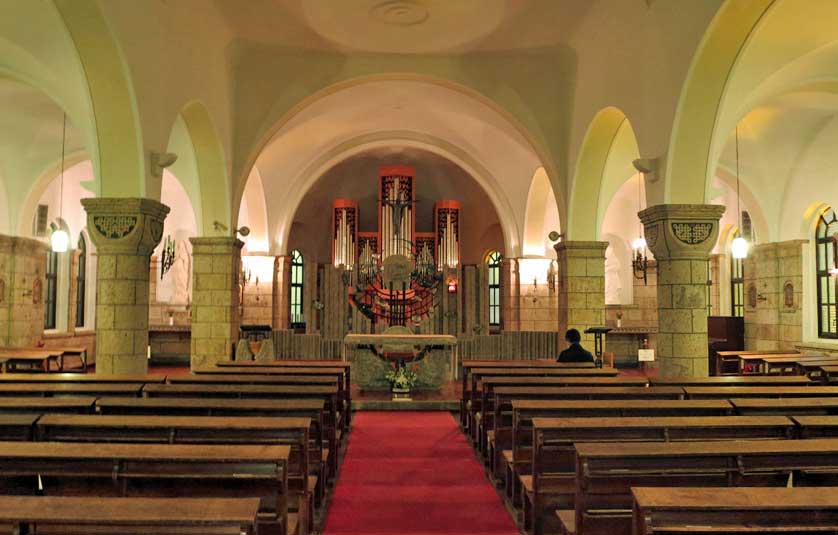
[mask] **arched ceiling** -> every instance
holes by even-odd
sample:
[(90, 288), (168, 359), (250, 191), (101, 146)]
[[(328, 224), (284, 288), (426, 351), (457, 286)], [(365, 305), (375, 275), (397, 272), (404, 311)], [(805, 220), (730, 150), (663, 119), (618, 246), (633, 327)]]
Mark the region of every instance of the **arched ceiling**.
[(215, 4), (229, 26), (241, 39), (263, 46), (324, 51), (329, 50), (401, 54), (432, 53), (457, 53), (479, 50), (509, 50), (547, 47), (569, 41), (595, 2), (544, 0), (359, 0), (336, 2), (332, 0), (248, 0), (246, 9), (239, 0), (215, 0)]
[(502, 224), (509, 254), (518, 254), (529, 186), (534, 171), (542, 165), (530, 144), (517, 129), (487, 105), (459, 91), (439, 85), (410, 80), (382, 80), (363, 83), (328, 95), (310, 105), (287, 122), (265, 147), (255, 163), (262, 177), (269, 214), (272, 246), (284, 250), (283, 240), (290, 228), (290, 219), (307, 190), (326, 169), (355, 152), (363, 145), (421, 147), (445, 156), (467, 170), (485, 190)]

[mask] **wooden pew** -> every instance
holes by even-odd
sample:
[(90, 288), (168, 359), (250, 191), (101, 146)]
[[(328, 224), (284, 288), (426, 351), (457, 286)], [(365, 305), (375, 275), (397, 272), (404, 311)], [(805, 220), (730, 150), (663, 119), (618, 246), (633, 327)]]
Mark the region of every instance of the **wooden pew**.
[(33, 439), (34, 435), (35, 423), (41, 415), (37, 414), (0, 414), (0, 441), (28, 441)]
[(799, 360), (796, 362), (797, 374), (805, 375), (811, 379), (820, 383), (828, 383), (828, 379), (823, 372), (823, 367), (838, 365), (838, 357), (821, 357), (810, 360)]
[(21, 369), (29, 371), (35, 371), (47, 373), (51, 370), (54, 363), (56, 368), (60, 368), (59, 361), (64, 351), (46, 348), (0, 348), (0, 370), (4, 373), (15, 372)]
[(341, 380), (337, 377), (316, 375), (312, 376), (253, 374), (242, 375), (238, 374), (203, 375), (191, 374), (182, 374), (184, 375), (171, 376), (167, 379), (169, 384), (256, 384), (279, 385), (336, 385), (341, 392)]
[(326, 465), (321, 454), (323, 440), (310, 440), (311, 420), (307, 418), (279, 417), (155, 416), (55, 415), (48, 414), (41, 417), (36, 426), (38, 440), (46, 442), (189, 444), (254, 444), (287, 445), (291, 448), (288, 464), (289, 490), (311, 503), (305, 510), (312, 512), (316, 501), (318, 506), (323, 497), (327, 476)]
[(576, 443), (576, 484), (575, 503), (577, 532), (589, 535), (618, 535), (631, 533), (631, 487), (646, 486), (701, 486), (706, 487), (749, 486), (786, 486), (789, 480), (800, 486), (829, 485), (838, 483), (838, 439), (812, 439), (808, 440), (757, 440), (650, 443)]
[[(285, 534), (288, 489), (288, 462), (291, 448), (284, 445), (226, 445), (118, 444), (96, 443), (84, 448), (74, 443), (38, 442), (0, 442), (0, 487), (4, 494), (35, 494), (41, 492), (48, 496), (66, 495), (108, 497), (259, 497), (261, 501), (259, 516), (259, 533)], [(307, 513), (303, 511), (297, 520), (304, 523)]]
[(775, 399), (753, 398), (730, 398), (730, 402), (735, 408), (737, 414), (744, 415), (838, 415), (838, 397), (822, 397), (808, 398), (789, 398)]
[(829, 416), (792, 416), (791, 419), (797, 424), (799, 437), (804, 439), (811, 438), (834, 438), (838, 437), (838, 416), (833, 415)]
[(494, 399), (493, 394), (494, 388), (501, 386), (529, 386), (536, 387), (540, 386), (593, 387), (642, 387), (647, 385), (647, 379), (638, 377), (605, 377), (521, 376), (491, 376), (481, 378), (475, 388), (481, 397), (472, 406), (469, 430), (473, 429), (472, 438), (477, 444), (480, 451), (485, 452), (487, 437), (486, 432), (493, 427), (494, 410), (493, 403)]
[(743, 360), (739, 357), (743, 356), (762, 355), (785, 355), (791, 353), (787, 351), (756, 351), (734, 350), (718, 351), (716, 355), (715, 369), (718, 371), (717, 376), (734, 375), (741, 375), (743, 372)]
[(163, 383), (166, 379), (165, 375), (132, 374), (112, 375), (64, 373), (52, 373), (48, 374), (36, 373), (8, 373), (4, 374), (0, 374), (0, 384), (7, 383), (50, 383), (55, 384), (62, 383), (85, 384), (108, 383), (144, 384), (149, 383)]
[(784, 360), (788, 358), (799, 358), (803, 355), (797, 352), (784, 352), (756, 352), (746, 355), (739, 355), (739, 376), (766, 375), (766, 363), (775, 360)]
[(838, 386), (815, 386), (791, 387), (777, 386), (773, 387), (765, 386), (726, 386), (722, 387), (702, 386), (692, 387), (687, 385), (684, 389), (686, 399), (724, 399), (748, 397), (769, 398), (796, 398), (805, 397), (809, 398), (838, 396)]
[(688, 533), (698, 535), (716, 535), (750, 533), (780, 533), (794, 535), (838, 532), (838, 488), (705, 488), (687, 487), (669, 488), (637, 487), (632, 489), (633, 503), (633, 534), (638, 535), (671, 535)]
[(544, 532), (542, 523), (546, 520), (548, 526), (552, 526), (554, 518), (553, 508), (573, 507), (575, 490), (575, 443), (601, 442), (612, 443), (665, 442), (715, 440), (770, 439), (789, 439), (794, 437), (796, 428), (792, 420), (779, 416), (747, 417), (733, 416), (705, 417), (543, 418), (534, 418), (532, 424), (532, 442), (535, 446), (532, 458), (531, 487), (526, 490), (525, 516), (537, 535)]
[(794, 376), (715, 376), (713, 377), (688, 377), (654, 378), (649, 379), (650, 384), (654, 386), (692, 386), (733, 387), (756, 386), (768, 386), (772, 387), (785, 386), (805, 386), (813, 383), (806, 377)]
[(513, 432), (512, 401), (531, 399), (556, 400), (651, 399), (668, 399), (673, 400), (682, 399), (684, 395), (683, 388), (679, 387), (531, 387), (512, 386), (514, 387), (496, 387), (493, 392), (494, 428), (487, 431), (487, 457), (490, 461), (495, 477), (503, 481), (506, 476), (507, 462), (513, 458)]
[(256, 535), (259, 498), (137, 498), (54, 496), (43, 497), (23, 496), (0, 496), (0, 525), (12, 525), (12, 533), (29, 533), (43, 535), (148, 535), (165, 533), (183, 535)]
[[(40, 397), (24, 396), (22, 397), (0, 397), (0, 414), (39, 413), (77, 413), (81, 414), (92, 413), (94, 410), (94, 404), (97, 398), (90, 396), (64, 397)], [(124, 399), (140, 399), (138, 398), (121, 398)]]
[(523, 476), (530, 476), (532, 467), (532, 422), (534, 418), (569, 418), (590, 417), (595, 418), (618, 417), (654, 417), (725, 416), (733, 414), (733, 406), (725, 400), (513, 400), (513, 443), (512, 464), (508, 471), (508, 489), (514, 504), (522, 503), (522, 483), (530, 484), (531, 478), (522, 480)]
[(826, 383), (838, 382), (838, 365), (826, 365), (821, 367), (821, 369), (823, 374), (823, 378)]
[[(63, 382), (61, 383), (0, 383), (0, 396), (32, 396), (49, 397), (72, 396), (121, 396), (138, 397), (144, 384), (120, 383), (113, 384), (109, 383), (85, 383)], [(161, 385), (149, 385), (153, 386), (163, 386)]]
[(471, 408), (467, 406), (470, 399), (471, 381), (471, 370), (478, 368), (497, 368), (504, 369), (541, 367), (570, 369), (573, 368), (594, 368), (594, 363), (559, 363), (554, 360), (515, 360), (493, 359), (482, 359), (480, 360), (469, 360), (461, 361), (459, 365), (460, 370), (458, 372), (462, 382), (462, 392), (460, 412), (461, 418), (461, 427), (466, 428), (468, 424), (468, 420), (466, 416)]
[(790, 357), (774, 359), (766, 359), (762, 367), (766, 375), (804, 375), (813, 380), (820, 380), (820, 366), (832, 363), (838, 363), (838, 358), (828, 358), (821, 356), (815, 356), (803, 357), (799, 355)]
[[(215, 374), (226, 375), (272, 375), (309, 377), (324, 376), (330, 376), (338, 379), (339, 390), (343, 404), (339, 411), (351, 414), (351, 394), (350, 367), (348, 363), (338, 366), (285, 366), (277, 367), (271, 366), (259, 367), (258, 371), (251, 366), (238, 367), (234, 366), (201, 368), (194, 371), (195, 374), (211, 375)], [(301, 384), (310, 384), (305, 381), (301, 381)]]

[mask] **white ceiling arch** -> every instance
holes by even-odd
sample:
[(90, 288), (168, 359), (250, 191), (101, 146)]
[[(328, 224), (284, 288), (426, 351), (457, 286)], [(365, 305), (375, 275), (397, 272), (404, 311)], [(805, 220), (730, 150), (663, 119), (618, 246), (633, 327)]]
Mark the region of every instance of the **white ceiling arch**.
[[(490, 172), (471, 156), (460, 149), (442, 140), (425, 135), (408, 132), (380, 132), (357, 137), (337, 145), (326, 151), (306, 168), (293, 182), (298, 186), (291, 190), (287, 191), (280, 201), (280, 205), (272, 204), (277, 209), (270, 210), (268, 215), (270, 234), (273, 238), (271, 245), (272, 251), (278, 254), (285, 254), (290, 231), (296, 211), (306, 194), (326, 172), (340, 162), (373, 149), (385, 147), (404, 147), (422, 149), (447, 159), (460, 167), (475, 179), (486, 192), (492, 203), (502, 227), (505, 248), (517, 257), (521, 251), (521, 228), (511, 206), (500, 192), (498, 181)], [(273, 197), (267, 190), (266, 197)]]
[(534, 171), (542, 166), (549, 171), (528, 136), (510, 116), (469, 90), (438, 81), (430, 81), (413, 76), (397, 77), (376, 77), (331, 89), (296, 110), (276, 131), (255, 160), (262, 177), (269, 214), (271, 250), (283, 251), (287, 244), (287, 234), (298, 202), (326, 169), (327, 162), (335, 163), (338, 153), (348, 157), (361, 147), (410, 146), (424, 149), (450, 160), (468, 172), (487, 191), (502, 224), (507, 254), (519, 254), (529, 189)]

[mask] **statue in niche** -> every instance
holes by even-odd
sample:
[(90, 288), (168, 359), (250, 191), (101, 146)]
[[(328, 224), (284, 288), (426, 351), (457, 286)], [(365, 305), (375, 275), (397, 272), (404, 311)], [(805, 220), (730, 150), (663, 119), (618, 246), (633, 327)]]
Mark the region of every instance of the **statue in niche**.
[(794, 308), (794, 284), (790, 281), (785, 281), (783, 288), (783, 292), (784, 306), (787, 308)]
[(189, 301), (189, 273), (190, 255), (184, 240), (178, 240), (176, 248), (175, 259), (170, 272), (172, 276), (172, 295), (170, 303), (175, 304), (187, 304)]

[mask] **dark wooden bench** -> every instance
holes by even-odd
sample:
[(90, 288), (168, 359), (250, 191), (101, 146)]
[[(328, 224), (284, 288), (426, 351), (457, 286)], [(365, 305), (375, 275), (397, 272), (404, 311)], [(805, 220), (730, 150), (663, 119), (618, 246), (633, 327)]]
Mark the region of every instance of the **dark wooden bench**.
[(494, 408), (493, 403), (494, 399), (493, 394), (494, 388), (499, 387), (523, 386), (530, 387), (550, 386), (557, 387), (643, 387), (647, 385), (647, 379), (636, 377), (601, 377), (547, 376), (493, 376), (481, 378), (476, 387), (476, 391), (480, 393), (480, 399), (473, 402), (469, 430), (473, 429), (472, 439), (478, 446), (479, 451), (486, 453), (487, 436), (485, 432), (493, 427)]
[(94, 374), (62, 373), (52, 373), (48, 374), (38, 373), (7, 373), (5, 374), (0, 374), (0, 384), (7, 383), (46, 383), (53, 384), (62, 383), (85, 384), (110, 383), (140, 384), (151, 383), (163, 383), (166, 379), (166, 375), (130, 374), (116, 375)]
[(504, 454), (508, 457), (512, 449), (513, 435), (512, 401), (531, 399), (557, 400), (652, 399), (665, 399), (675, 400), (683, 398), (684, 392), (682, 387), (534, 387), (515, 386), (511, 387), (497, 387), (493, 389), (494, 400), (492, 404), (494, 408), (493, 429), (487, 429), (487, 458), (490, 462), (496, 478), (503, 480), (505, 476), (506, 464)]
[(196, 444), (256, 444), (287, 445), (291, 448), (288, 467), (289, 491), (311, 503), (305, 510), (313, 513), (313, 506), (320, 504), (324, 495), (328, 467), (321, 452), (323, 439), (309, 441), (312, 423), (309, 418), (293, 417), (236, 417), (200, 416), (52, 415), (46, 414), (38, 420), (36, 427), (38, 440), (48, 442)]
[(798, 427), (798, 433), (801, 438), (838, 438), (838, 416), (792, 416), (791, 419), (794, 420)]
[(822, 365), (820, 368), (822, 372), (822, 376), (823, 380), (827, 383), (838, 382), (838, 365)]
[[(0, 490), (4, 494), (34, 495), (40, 493), (49, 496), (68, 495), (106, 497), (258, 497), (261, 501), (258, 517), (260, 533), (285, 534), (288, 491), (288, 463), (291, 448), (284, 445), (237, 445), (124, 444), (90, 443), (85, 448), (75, 443), (45, 442), (0, 442)], [(303, 510), (298, 519), (305, 519), (308, 513)]]
[(590, 417), (595, 418), (618, 417), (648, 417), (725, 416), (733, 414), (733, 406), (725, 400), (513, 400), (513, 449), (511, 455), (504, 451), (503, 458), (507, 465), (506, 470), (507, 494), (514, 504), (522, 504), (523, 492), (522, 482), (529, 483), (532, 478), (521, 480), (525, 476), (530, 476), (532, 468), (532, 422), (534, 418), (569, 418)]
[(257, 384), (280, 385), (335, 385), (341, 390), (339, 377), (323, 375), (300, 376), (296, 375), (240, 374), (207, 374), (203, 375), (193, 374), (184, 374), (168, 377), (169, 384)]
[(811, 535), (815, 533), (838, 533), (838, 488), (718, 488), (684, 487), (670, 488), (638, 487), (632, 489), (633, 501), (633, 534), (638, 535), (682, 535), (686, 533), (698, 535), (719, 535), (753, 533), (780, 533), (792, 535)]
[(0, 496), (0, 524), (10, 526), (13, 533), (20, 534), (30, 533), (41, 535), (149, 535), (165, 533), (173, 535), (256, 535), (259, 498), (137, 498), (54, 496), (43, 497), (23, 496)]
[(791, 482), (796, 486), (828, 486), (838, 484), (838, 439), (812, 439), (808, 440), (751, 440), (651, 443), (576, 443), (576, 484), (575, 503), (577, 532), (589, 535), (627, 535), (631, 533), (631, 487), (647, 486), (668, 487), (690, 486), (709, 487), (750, 486), (785, 486)]
[[(30, 396), (16, 397), (0, 397), (0, 414), (31, 413), (81, 413), (79, 414), (92, 413), (94, 410), (94, 404), (97, 398), (90, 396), (64, 397), (34, 397)], [(126, 398), (119, 399), (141, 399), (139, 398)]]
[(590, 442), (662, 442), (718, 440), (767, 439), (794, 439), (796, 428), (794, 422), (786, 417), (776, 416), (745, 417), (739, 416), (714, 416), (710, 417), (541, 418), (535, 418), (532, 423), (533, 435), (532, 442), (535, 446), (532, 458), (532, 476), (527, 489), (524, 506), (527, 525), (533, 526), (537, 535), (543, 533), (543, 522), (554, 531), (554, 509), (572, 507), (574, 503), (575, 485), (575, 443)]
[(460, 413), (461, 417), (461, 424), (464, 429), (467, 428), (468, 422), (466, 416), (469, 410), (468, 404), (471, 398), (471, 373), (472, 369), (481, 368), (495, 368), (504, 369), (542, 367), (557, 368), (563, 368), (568, 369), (573, 368), (582, 369), (595, 367), (593, 363), (559, 363), (554, 360), (526, 360), (482, 359), (480, 360), (470, 360), (462, 361), (459, 365), (459, 376), (462, 382), (461, 401)]
[(758, 398), (734, 398), (730, 398), (730, 403), (734, 406), (737, 414), (744, 415), (838, 415), (838, 397), (817, 397), (772, 399)]
[(0, 414), (0, 440), (5, 441), (25, 441), (32, 440), (34, 436), (35, 423), (41, 414)]
[(716, 352), (716, 358), (715, 367), (717, 376), (736, 375), (741, 375), (744, 370), (744, 360), (740, 357), (750, 356), (754, 356), (758, 357), (768, 355), (787, 355), (793, 352), (785, 351), (756, 351), (732, 350), (730, 351), (720, 351)]
[(772, 387), (785, 386), (804, 386), (814, 384), (808, 378), (800, 376), (714, 376), (712, 377), (688, 377), (654, 378), (649, 379), (650, 384), (654, 386), (697, 386), (720, 387), (768, 386)]
[(838, 397), (838, 386), (805, 386), (801, 387), (785, 386), (727, 386), (723, 387), (701, 386), (685, 386), (684, 390), (687, 399), (724, 399), (750, 397), (757, 398), (794, 398), (807, 397), (811, 398), (818, 397)]
[(71, 396), (121, 396), (138, 397), (143, 386), (139, 383), (118, 383), (114, 384), (108, 383), (85, 383), (63, 382), (61, 383), (8, 383), (0, 384), (0, 396), (33, 396), (48, 397)]

